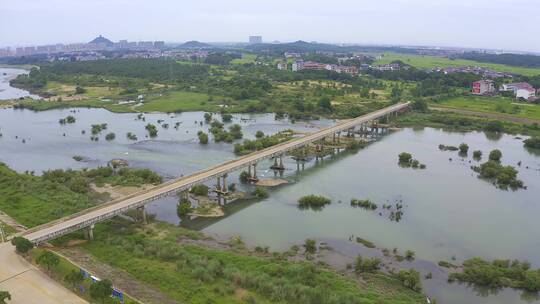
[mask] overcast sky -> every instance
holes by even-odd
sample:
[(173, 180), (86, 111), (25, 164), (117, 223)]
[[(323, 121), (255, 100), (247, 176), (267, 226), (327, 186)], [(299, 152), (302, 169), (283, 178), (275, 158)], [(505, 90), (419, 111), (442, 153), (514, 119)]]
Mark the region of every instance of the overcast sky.
[(262, 35), (265, 41), (293, 41), (297, 40), (373, 44), (428, 45), (469, 47), (532, 51), (540, 52), (540, 25), (535, 17), (540, 11), (540, 0), (320, 0), (199, 0), (195, 1), (175, 0), (0, 0), (0, 46), (33, 45), (52, 43), (87, 42), (100, 34), (114, 41), (125, 39), (134, 41), (143, 40), (164, 40), (168, 42), (181, 42), (191, 40), (214, 42), (246, 41), (249, 35)]

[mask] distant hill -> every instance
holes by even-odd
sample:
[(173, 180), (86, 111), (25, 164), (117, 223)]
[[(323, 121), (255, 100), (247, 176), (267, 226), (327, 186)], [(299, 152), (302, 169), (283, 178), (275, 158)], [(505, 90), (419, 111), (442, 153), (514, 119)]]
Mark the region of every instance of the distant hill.
[(189, 41), (177, 46), (180, 48), (211, 48), (212, 46), (212, 45), (204, 43), (197, 41)]
[(101, 35), (91, 41), (88, 43), (97, 44), (104, 44), (108, 46), (110, 46), (114, 44), (112, 41), (106, 38)]
[(270, 44), (268, 43), (249, 45), (245, 48), (255, 51), (265, 51), (273, 53), (295, 52), (299, 53), (320, 52), (344, 52), (342, 53), (351, 52), (370, 52), (379, 51), (383, 52), (388, 51), (392, 51), (402, 53), (416, 53), (416, 50), (403, 48), (393, 47), (360, 46), (342, 46), (333, 44), (317, 43), (312, 43), (300, 40), (292, 43)]

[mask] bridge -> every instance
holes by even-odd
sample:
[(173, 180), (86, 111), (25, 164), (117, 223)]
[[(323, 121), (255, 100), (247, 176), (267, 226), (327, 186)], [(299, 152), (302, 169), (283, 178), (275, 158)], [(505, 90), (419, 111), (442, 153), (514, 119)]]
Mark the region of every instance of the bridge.
[(356, 118), (322, 129), (317, 132), (257, 151), (249, 154), (181, 178), (175, 179), (152, 188), (129, 195), (82, 211), (46, 224), (38, 226), (26, 231), (21, 235), (36, 245), (72, 232), (87, 228), (91, 238), (94, 224), (104, 221), (132, 209), (142, 208), (151, 201), (187, 190), (197, 184), (203, 183), (211, 179), (217, 178), (218, 184), (226, 192), (226, 180), (227, 174), (242, 168), (249, 167), (250, 178), (256, 179), (256, 167), (258, 162), (270, 158), (280, 158), (288, 152), (337, 134), (346, 131), (352, 131), (359, 126), (364, 127), (368, 126), (380, 118), (389, 117), (407, 109), (410, 103), (406, 102), (390, 106)]

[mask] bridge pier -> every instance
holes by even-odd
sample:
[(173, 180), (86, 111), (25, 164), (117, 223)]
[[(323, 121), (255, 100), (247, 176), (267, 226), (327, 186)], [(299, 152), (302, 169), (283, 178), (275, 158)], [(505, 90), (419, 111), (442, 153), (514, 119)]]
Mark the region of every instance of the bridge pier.
[(148, 224), (147, 215), (145, 208), (145, 206), (140, 206), (142, 207), (138, 207), (137, 209), (139, 213), (139, 216), (142, 221), (144, 225), (146, 225)]
[(91, 225), (85, 228), (84, 235), (86, 240), (90, 240), (90, 241), (94, 240), (94, 235), (93, 231), (94, 227), (94, 224)]
[(255, 162), (254, 164), (250, 164), (248, 167), (249, 178), (250, 182), (255, 183), (259, 180), (257, 176), (257, 168), (256, 170), (257, 165)]
[(279, 156), (274, 157), (274, 163), (270, 168), (274, 170), (282, 171), (286, 169), (285, 168), (283, 162), (283, 155), (279, 155)]

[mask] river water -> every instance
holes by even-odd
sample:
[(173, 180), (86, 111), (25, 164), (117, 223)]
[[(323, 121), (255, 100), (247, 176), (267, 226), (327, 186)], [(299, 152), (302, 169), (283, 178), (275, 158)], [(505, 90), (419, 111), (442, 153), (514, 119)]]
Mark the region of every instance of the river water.
[[(507, 289), (492, 292), (446, 282), (447, 273), (435, 264), (442, 259), (458, 264), (465, 259), (476, 256), (487, 258), (514, 258), (530, 261), (534, 268), (540, 268), (540, 220), (540, 156), (523, 148), (522, 140), (509, 135), (494, 138), (481, 132), (451, 133), (432, 128), (416, 129), (408, 128), (391, 134), (357, 153), (342, 153), (318, 162), (310, 161), (299, 172), (294, 161), (287, 157), (284, 175), (291, 183), (271, 190), (269, 198), (261, 201), (246, 201), (232, 203), (226, 207), (227, 216), (220, 219), (197, 219), (181, 224), (221, 238), (239, 235), (250, 245), (268, 245), (273, 250), (283, 250), (308, 238), (314, 238), (326, 242), (343, 255), (351, 258), (359, 254), (373, 256), (381, 255), (378, 249), (367, 249), (349, 239), (356, 236), (372, 241), (380, 248), (399, 248), (400, 252), (410, 249), (416, 251), (416, 261), (404, 262), (399, 266), (419, 268), (423, 274), (433, 272), (433, 279), (423, 281), (426, 292), (440, 303), (528, 303), (539, 301), (538, 296)], [(232, 144), (213, 143), (203, 146), (198, 143), (196, 133), (209, 127), (198, 123), (203, 119), (203, 112), (172, 114), (144, 114), (146, 122), (138, 119), (136, 114), (116, 114), (100, 109), (69, 109), (34, 112), (28, 110), (0, 109), (0, 160), (19, 172), (34, 171), (39, 174), (46, 169), (94, 167), (104, 165), (112, 158), (127, 159), (132, 166), (150, 168), (169, 178), (185, 175), (234, 158)], [(521, 161), (518, 177), (528, 186), (527, 190), (507, 191), (498, 189), (488, 182), (478, 179), (469, 166), (478, 164), (472, 157), (472, 150), (482, 150), (485, 159), (490, 150), (497, 148), (503, 152), (503, 163), (514, 165)], [(335, 122), (326, 120), (294, 124), (286, 120), (276, 121), (271, 114), (234, 115), (233, 123), (241, 123), (246, 138), (253, 138), (256, 131), (261, 130), (268, 134), (288, 128), (312, 133), (316, 126), (326, 126)], [(353, 208), (349, 205), (350, 198), (369, 199), (379, 204), (402, 202), (404, 214), (399, 222), (389, 220), (388, 214)], [(150, 204), (148, 208), (158, 219), (176, 223), (181, 222), (176, 215), (176, 198), (166, 198)], [(320, 211), (300, 210), (296, 207), (297, 198), (308, 194), (320, 194), (331, 198), (333, 203)], [(406, 169), (397, 166), (397, 154), (407, 151), (427, 166), (425, 170)], [(457, 152), (443, 152), (438, 149), (439, 144), (458, 145), (463, 142), (469, 143), (469, 157), (459, 157)], [(156, 124), (159, 119), (171, 126), (167, 129), (158, 126), (159, 136), (152, 140), (146, 139), (144, 126), (150, 122)], [(108, 128), (97, 143), (90, 140), (90, 124), (108, 123)], [(268, 161), (259, 165), (261, 176), (274, 176)], [(76, 117), (75, 124), (59, 125), (58, 120), (69, 115)], [(126, 138), (127, 131), (136, 134), (140, 140), (134, 143)], [(107, 132), (116, 132), (115, 141), (107, 141), (103, 138)], [(86, 161), (78, 162), (72, 159), (75, 154), (87, 157)], [(229, 180), (238, 181), (236, 172)], [(176, 122), (180, 122), (178, 129), (173, 128)], [(244, 191), (252, 186), (241, 186)]]
[(14, 78), (15, 78), (19, 75), (24, 74), (28, 74), (27, 70), (15, 68), (4, 68), (0, 67), (0, 100), (17, 99), (23, 97), (29, 97), (35, 99), (39, 99), (39, 96), (31, 94), (27, 91), (20, 89), (9, 86), (9, 81)]

